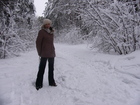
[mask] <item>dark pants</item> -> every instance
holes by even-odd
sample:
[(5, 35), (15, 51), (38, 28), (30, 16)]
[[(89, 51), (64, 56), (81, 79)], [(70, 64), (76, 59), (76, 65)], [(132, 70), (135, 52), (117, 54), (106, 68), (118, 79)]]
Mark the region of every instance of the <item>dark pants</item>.
[(53, 74), (54, 68), (54, 58), (47, 58), (41, 57), (39, 68), (39, 70), (37, 76), (36, 82), (36, 86), (43, 86), (43, 78), (45, 70), (47, 59), (48, 61), (48, 77), (49, 85), (53, 84), (54, 82), (55, 84), (54, 77), (54, 72)]

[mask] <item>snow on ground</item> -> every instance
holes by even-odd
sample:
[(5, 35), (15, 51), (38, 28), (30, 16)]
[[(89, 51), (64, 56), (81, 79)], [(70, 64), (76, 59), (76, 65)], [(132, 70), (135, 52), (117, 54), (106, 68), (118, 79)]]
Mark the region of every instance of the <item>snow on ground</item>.
[(0, 60), (0, 99), (0, 105), (140, 105), (140, 51), (137, 51), (131, 54), (125, 56), (111, 55), (103, 54), (92, 51), (86, 48), (86, 45), (72, 45), (56, 44), (56, 50), (57, 56), (55, 60), (55, 76), (56, 82), (58, 86), (56, 87), (49, 87), (47, 77), (47, 67), (46, 72), (44, 76), (44, 87), (37, 92), (33, 85), (35, 81), (38, 70), (38, 66), (39, 60), (37, 55), (36, 50), (28, 52), (23, 54), (19, 57), (8, 59)]

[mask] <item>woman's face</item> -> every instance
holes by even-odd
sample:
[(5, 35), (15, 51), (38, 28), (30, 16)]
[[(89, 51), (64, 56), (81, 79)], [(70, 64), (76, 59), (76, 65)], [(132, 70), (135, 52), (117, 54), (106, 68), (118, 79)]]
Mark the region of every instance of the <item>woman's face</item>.
[(46, 28), (50, 28), (52, 26), (50, 24), (46, 24), (45, 27)]

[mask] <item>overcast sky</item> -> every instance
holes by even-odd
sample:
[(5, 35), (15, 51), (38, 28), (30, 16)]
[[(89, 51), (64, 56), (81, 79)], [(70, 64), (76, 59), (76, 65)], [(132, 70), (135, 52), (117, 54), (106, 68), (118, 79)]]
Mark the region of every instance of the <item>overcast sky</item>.
[(36, 9), (36, 15), (39, 16), (43, 16), (43, 14), (42, 14), (45, 9), (45, 5), (46, 7), (45, 3), (49, 0), (34, 0), (34, 2)]

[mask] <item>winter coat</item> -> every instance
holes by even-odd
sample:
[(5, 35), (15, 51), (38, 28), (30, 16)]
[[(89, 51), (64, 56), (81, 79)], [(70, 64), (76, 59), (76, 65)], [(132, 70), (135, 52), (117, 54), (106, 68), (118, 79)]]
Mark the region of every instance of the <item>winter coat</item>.
[(38, 54), (40, 57), (44, 57), (48, 58), (55, 57), (55, 50), (53, 41), (54, 39), (53, 40), (54, 36), (52, 33), (50, 33), (43, 29), (41, 29), (38, 34), (38, 36), (36, 42), (36, 46)]

